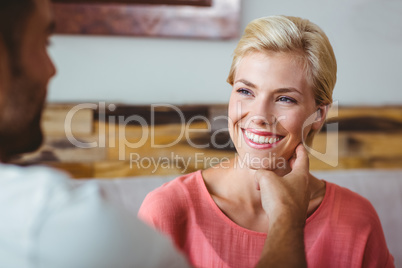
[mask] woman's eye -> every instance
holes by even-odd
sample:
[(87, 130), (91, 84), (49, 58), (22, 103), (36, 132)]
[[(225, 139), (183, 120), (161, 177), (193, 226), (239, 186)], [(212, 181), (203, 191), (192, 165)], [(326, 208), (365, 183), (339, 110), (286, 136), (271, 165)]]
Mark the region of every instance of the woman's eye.
[(282, 102), (289, 103), (296, 103), (296, 99), (295, 101), (293, 98), (282, 96), (283, 97), (279, 97), (278, 100)]
[(251, 96), (253, 95), (252, 92), (246, 89), (241, 88), (237, 90), (237, 92), (244, 95)]

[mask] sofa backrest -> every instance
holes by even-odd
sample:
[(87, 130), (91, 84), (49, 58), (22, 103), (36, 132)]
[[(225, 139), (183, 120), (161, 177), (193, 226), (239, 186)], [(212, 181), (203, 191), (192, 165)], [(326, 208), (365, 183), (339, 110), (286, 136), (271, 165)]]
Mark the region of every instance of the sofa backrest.
[[(402, 169), (400, 170), (358, 170), (328, 171), (312, 172), (317, 178), (332, 182), (356, 192), (369, 200), (377, 211), (383, 227), (388, 247), (395, 259), (395, 263), (396, 267), (402, 267), (402, 233), (401, 229), (402, 225)], [(129, 211), (136, 215), (142, 201), (149, 192), (174, 178), (174, 176), (150, 176), (152, 177), (119, 178), (111, 180), (98, 180), (104, 193), (111, 198), (118, 199), (123, 202)]]

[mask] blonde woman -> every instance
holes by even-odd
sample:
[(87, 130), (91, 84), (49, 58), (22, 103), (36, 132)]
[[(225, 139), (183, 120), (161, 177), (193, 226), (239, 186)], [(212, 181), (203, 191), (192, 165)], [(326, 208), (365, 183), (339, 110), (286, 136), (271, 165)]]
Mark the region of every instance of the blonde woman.
[[(247, 27), (234, 53), (234, 57), (229, 76), (227, 80), (233, 87), (229, 104), (229, 132), (238, 153), (228, 165), (218, 165), (209, 169), (181, 176), (150, 193), (144, 201), (139, 213), (139, 217), (171, 237), (177, 247), (185, 253), (192, 265), (199, 267), (254, 267), (260, 258), (265, 242), (274, 247), (277, 240), (269, 238), (270, 231), (279, 229), (281, 224), (271, 225), (276, 218), (271, 215), (294, 215), (292, 210), (270, 214), (276, 208), (288, 204), (295, 208), (306, 206), (307, 212), (295, 219), (291, 227), (300, 231), (308, 267), (393, 267), (393, 258), (388, 251), (379, 219), (374, 209), (368, 201), (355, 193), (311, 175), (306, 167), (299, 176), (307, 178), (304, 184), (302, 179), (298, 184), (281, 179), (291, 172), (296, 148), (304, 141), (310, 143), (325, 121), (328, 105), (332, 103), (332, 94), (336, 81), (336, 60), (330, 43), (324, 32), (316, 25), (305, 19), (283, 16), (273, 16), (254, 20)], [(294, 199), (300, 189), (306, 197), (305, 205)], [(260, 191), (261, 186), (275, 191)], [(287, 198), (282, 198), (285, 191)], [(290, 253), (289, 259), (295, 257)], [(293, 190), (289, 190), (289, 182)]]

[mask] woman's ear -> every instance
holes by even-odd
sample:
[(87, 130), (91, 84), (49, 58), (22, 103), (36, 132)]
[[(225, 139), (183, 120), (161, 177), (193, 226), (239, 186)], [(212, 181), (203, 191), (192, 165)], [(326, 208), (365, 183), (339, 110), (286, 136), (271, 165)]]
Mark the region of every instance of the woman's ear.
[(328, 109), (328, 105), (321, 105), (323, 106), (318, 106), (318, 108), (315, 113), (316, 114), (315, 119), (312, 125), (312, 129), (314, 130), (318, 130), (321, 129), (321, 128), (325, 122), (327, 115)]

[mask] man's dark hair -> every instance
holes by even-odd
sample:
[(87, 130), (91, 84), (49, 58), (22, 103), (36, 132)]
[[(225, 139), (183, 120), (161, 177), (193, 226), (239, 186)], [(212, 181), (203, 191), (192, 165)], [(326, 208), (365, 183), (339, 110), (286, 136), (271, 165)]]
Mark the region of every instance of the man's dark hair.
[(22, 40), (26, 26), (26, 24), (30, 14), (32, 13), (35, 7), (35, 3), (31, 0), (0, 0), (0, 42), (3, 42), (8, 54), (10, 63), (11, 70), (13, 75), (18, 75), (20, 71), (20, 51)]

